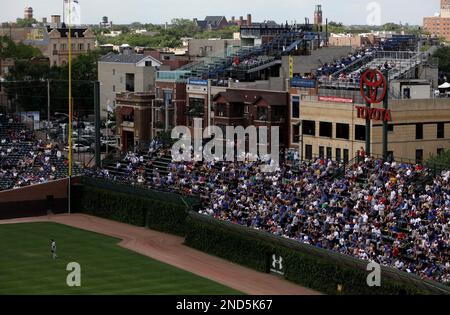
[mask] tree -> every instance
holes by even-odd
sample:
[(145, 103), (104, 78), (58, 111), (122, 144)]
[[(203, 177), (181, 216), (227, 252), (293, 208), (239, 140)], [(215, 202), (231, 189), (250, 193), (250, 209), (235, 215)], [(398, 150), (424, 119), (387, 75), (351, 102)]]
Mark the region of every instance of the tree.
[(42, 57), (42, 54), (40, 50), (31, 46), (22, 43), (16, 44), (8, 37), (4, 36), (5, 37), (0, 37), (0, 58), (28, 59), (35, 57)]
[(426, 164), (431, 168), (436, 167), (442, 168), (442, 167), (446, 166), (447, 168), (450, 167), (450, 150), (448, 150), (443, 153), (439, 155), (433, 156), (429, 158)]
[(382, 30), (387, 31), (398, 31), (402, 30), (402, 26), (398, 24), (394, 23), (387, 23), (382, 26)]
[(328, 32), (331, 33), (336, 33), (336, 34), (340, 33), (344, 33), (346, 32), (346, 28), (344, 27), (343, 23), (339, 22), (339, 23), (332, 21), (328, 23)]
[(22, 28), (25, 27), (32, 27), (33, 24), (38, 24), (38, 21), (35, 19), (34, 18), (30, 19), (25, 19), (17, 18), (16, 23), (16, 27)]
[[(61, 67), (51, 67), (47, 64), (34, 64), (26, 60), (18, 60), (6, 79), (5, 88), (8, 96), (19, 109), (29, 111), (40, 111), (43, 118), (46, 117), (47, 109), (47, 78), (51, 81), (50, 87), (51, 103), (51, 108), (53, 112), (67, 112), (68, 98), (68, 65)], [(92, 52), (85, 55), (81, 55), (74, 59), (72, 63), (72, 96), (74, 100), (74, 111), (75, 115), (85, 116), (93, 113), (94, 87), (93, 82), (97, 80), (97, 63), (99, 56), (99, 52)]]
[(450, 78), (450, 46), (442, 46), (434, 53), (433, 57), (434, 57), (438, 58), (439, 62), (439, 70), (443, 72), (447, 77), (448, 78)]

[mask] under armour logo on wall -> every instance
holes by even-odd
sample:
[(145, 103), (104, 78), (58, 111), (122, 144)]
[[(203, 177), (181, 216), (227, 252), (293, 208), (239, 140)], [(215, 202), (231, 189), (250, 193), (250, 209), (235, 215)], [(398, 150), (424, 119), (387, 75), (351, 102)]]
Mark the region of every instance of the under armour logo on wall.
[[(278, 259), (277, 258), (277, 257), (274, 253), (272, 256), (272, 266), (274, 269), (281, 270), (283, 269), (283, 259), (280, 255)], [(278, 269), (277, 267), (278, 265)]]

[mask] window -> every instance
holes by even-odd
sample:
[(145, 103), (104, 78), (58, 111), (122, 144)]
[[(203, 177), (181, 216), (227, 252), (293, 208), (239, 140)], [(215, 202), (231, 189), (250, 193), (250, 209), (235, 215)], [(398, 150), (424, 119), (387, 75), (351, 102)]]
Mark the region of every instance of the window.
[(417, 149), (416, 152), (416, 164), (421, 164), (423, 161), (423, 149)]
[(437, 126), (437, 138), (440, 139), (444, 138), (445, 136), (445, 124), (443, 123), (438, 123)]
[(336, 154), (335, 159), (336, 157), (336, 161), (341, 161), (341, 150), (340, 148), (336, 148), (335, 152)]
[(53, 46), (53, 50), (57, 51), (55, 50), (57, 50), (57, 45), (55, 43)]
[(258, 107), (257, 110), (257, 120), (264, 121), (266, 121), (268, 118), (268, 111), (267, 107)]
[(299, 127), (297, 125), (293, 125), (292, 128), (292, 134), (293, 136), (292, 143), (299, 143), (300, 141), (299, 131)]
[(350, 125), (346, 124), (337, 123), (336, 126), (336, 138), (345, 139), (349, 139), (349, 126)]
[(87, 50), (90, 51), (91, 50), (91, 46), (89, 42), (87, 45)]
[(394, 151), (388, 151), (387, 153), (388, 161), (393, 161), (394, 159)]
[(306, 145), (305, 148), (305, 159), (310, 160), (312, 160), (313, 156), (312, 151), (312, 145)]
[(319, 146), (319, 158), (324, 158), (324, 147), (323, 146)]
[(188, 111), (188, 115), (197, 116), (203, 116), (204, 114), (204, 99), (202, 98), (189, 98), (189, 104)]
[(315, 121), (305, 120), (303, 120), (302, 123), (302, 131), (303, 135), (306, 135), (315, 136)]
[(299, 118), (300, 116), (300, 97), (298, 96), (293, 96), (292, 99), (292, 117), (295, 118)]
[(79, 50), (83, 51), (84, 49), (84, 44), (80, 43), (82, 44), (79, 44)]
[(113, 76), (115, 76), (115, 69), (113, 69), (113, 70), (112, 73), (113, 71)]
[(126, 91), (130, 92), (134, 92), (135, 90), (135, 78), (134, 73), (127, 73), (125, 79), (125, 85)]
[(416, 124), (416, 137), (417, 141), (419, 139), (423, 139), (423, 124)]
[(444, 149), (442, 148), (438, 148), (437, 151), (437, 155), (440, 155), (444, 153)]
[(394, 130), (394, 125), (392, 124), (388, 124), (388, 132), (393, 132)]
[(112, 88), (114, 93), (116, 90), (115, 85), (114, 84)]
[(320, 122), (320, 136), (323, 137), (327, 137), (332, 138), (332, 123), (328, 122)]
[(366, 139), (365, 130), (365, 126), (363, 125), (355, 125), (355, 140), (358, 141), (365, 141)]
[(172, 103), (172, 90), (165, 90), (163, 91), (164, 95), (164, 103), (166, 106), (170, 106)]
[(220, 117), (226, 116), (225, 115), (225, 109), (226, 109), (224, 104), (215, 104), (214, 107), (214, 112), (215, 116)]
[(327, 147), (326, 152), (326, 158), (328, 159), (332, 159), (332, 149), (331, 147)]
[(411, 92), (410, 88), (405, 88), (403, 91), (403, 99), (410, 99), (411, 97)]
[(344, 149), (343, 151), (344, 163), (348, 163), (349, 161), (349, 151), (348, 149)]

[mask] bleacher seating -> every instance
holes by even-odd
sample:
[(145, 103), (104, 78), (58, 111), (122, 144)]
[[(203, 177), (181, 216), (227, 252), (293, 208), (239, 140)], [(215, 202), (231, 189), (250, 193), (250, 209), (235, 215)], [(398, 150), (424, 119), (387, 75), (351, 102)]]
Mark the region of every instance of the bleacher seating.
[[(0, 115), (0, 191), (29, 185), (67, 177), (68, 173), (68, 165), (67, 160), (61, 154), (58, 158), (58, 149), (42, 141), (37, 140), (32, 132), (23, 124), (17, 121), (14, 117), (6, 115)], [(83, 173), (82, 169), (75, 165), (72, 171), (74, 175)]]

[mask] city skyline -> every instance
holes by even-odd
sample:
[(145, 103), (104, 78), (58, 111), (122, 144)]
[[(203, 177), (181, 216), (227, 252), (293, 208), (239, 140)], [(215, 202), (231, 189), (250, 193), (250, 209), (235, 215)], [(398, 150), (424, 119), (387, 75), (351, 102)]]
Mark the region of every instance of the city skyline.
[[(129, 0), (125, 2), (118, 0), (81, 0), (82, 14), (82, 24), (98, 24), (103, 16), (107, 16), (116, 24), (128, 24), (134, 22), (161, 24), (170, 21), (174, 18), (184, 18), (191, 19), (195, 17), (201, 18), (207, 15), (223, 15), (229, 18), (233, 16), (239, 17), (251, 12), (254, 21), (274, 20), (280, 23), (287, 21), (295, 21), (302, 23), (307, 16), (313, 22), (314, 5), (322, 4), (325, 17), (330, 21), (341, 22), (347, 25), (358, 25), (367, 24), (367, 17), (372, 12), (367, 10), (368, 4), (375, 3), (380, 5), (381, 12), (380, 17), (380, 25), (390, 22), (416, 25), (422, 25), (424, 16), (432, 16), (439, 11), (439, 0), (424, 2), (417, 0), (399, 0), (394, 3), (388, 0), (373, 1), (369, 0), (346, 0), (339, 3), (332, 0), (317, 1), (313, 0), (308, 0), (300, 2), (293, 0), (279, 0), (274, 7), (262, 6), (260, 0), (249, 0), (244, 3), (237, 0), (231, 0), (211, 6), (207, 0), (194, 0), (191, 6), (187, 7), (183, 6), (186, 2), (181, 0), (167, 0), (163, 2), (156, 2), (152, 0)], [(25, 7), (30, 6), (34, 8), (34, 16), (39, 22), (44, 17), (49, 17), (53, 14), (63, 14), (63, 0), (19, 0), (12, 3), (0, 0), (1, 7), (7, 5), (8, 9), (0, 11), (0, 22), (14, 21), (19, 17), (23, 17), (23, 11)], [(142, 8), (150, 7), (148, 11)], [(297, 7), (299, 13), (295, 13)], [(108, 2), (108, 7), (104, 6)], [(126, 11), (127, 15), (122, 14)]]

